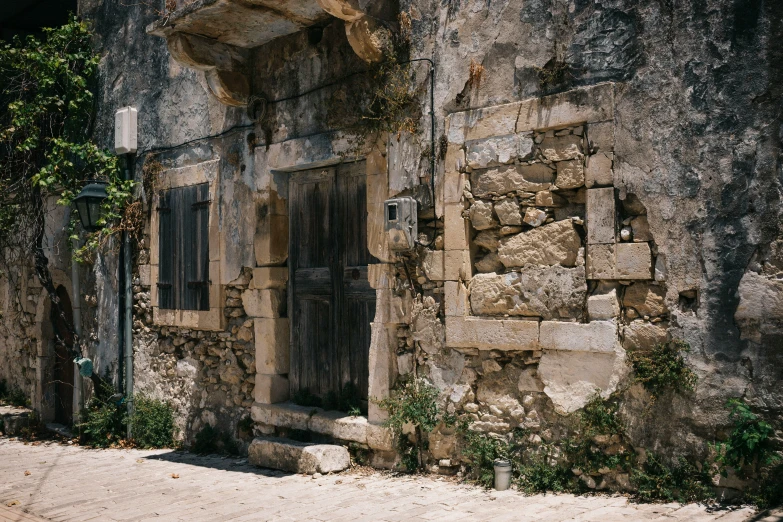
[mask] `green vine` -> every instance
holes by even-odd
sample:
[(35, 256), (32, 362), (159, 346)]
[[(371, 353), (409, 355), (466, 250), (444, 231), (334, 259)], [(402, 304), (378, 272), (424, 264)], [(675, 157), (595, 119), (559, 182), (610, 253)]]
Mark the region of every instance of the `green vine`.
[(108, 180), (108, 199), (104, 202), (103, 231), (89, 235), (77, 258), (84, 260), (111, 235), (127, 227), (127, 208), (132, 199), (133, 182), (122, 180), (117, 157), (102, 149), (91, 140), (95, 102), (92, 90), (100, 57), (91, 48), (92, 33), (86, 23), (73, 16), (67, 24), (59, 28), (45, 29), (42, 40), (29, 35), (26, 39), (15, 38), (13, 42), (0, 48), (0, 77), (3, 85), (1, 99), (6, 109), (0, 117), (0, 199), (0, 241), (2, 245), (17, 250), (21, 256), (32, 254), (38, 249), (47, 210), (46, 201), (55, 196), (59, 205), (70, 206), (88, 178)]

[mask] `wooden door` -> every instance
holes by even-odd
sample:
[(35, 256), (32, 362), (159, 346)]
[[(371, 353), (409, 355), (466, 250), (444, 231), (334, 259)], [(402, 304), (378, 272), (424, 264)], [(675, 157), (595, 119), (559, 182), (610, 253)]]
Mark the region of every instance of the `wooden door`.
[(321, 398), (331, 392), (339, 394), (348, 382), (355, 385), (362, 399), (367, 400), (368, 387), (370, 327), (375, 311), (375, 291), (368, 285), (367, 266), (372, 259), (367, 248), (367, 223), (365, 162), (355, 162), (329, 168), (298, 172), (291, 177), (289, 192), (290, 238), (289, 267), (290, 271), (289, 302), (291, 333), (291, 367), (289, 376), (292, 393), (305, 390)]
[(55, 336), (54, 371), (55, 399), (55, 421), (67, 426), (73, 424), (73, 397), (75, 377), (73, 358), (70, 353), (69, 349), (74, 342), (72, 321), (73, 315), (71, 303), (66, 290), (62, 285), (56, 288), (56, 294), (59, 299), (62, 314), (58, 313), (57, 307), (51, 306), (51, 319)]

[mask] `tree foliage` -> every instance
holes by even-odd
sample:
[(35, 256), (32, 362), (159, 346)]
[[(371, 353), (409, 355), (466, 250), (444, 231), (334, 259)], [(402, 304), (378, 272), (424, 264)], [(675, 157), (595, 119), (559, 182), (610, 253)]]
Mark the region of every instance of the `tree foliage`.
[(104, 205), (104, 222), (106, 230), (88, 237), (83, 254), (117, 230), (131, 196), (132, 182), (121, 179), (117, 158), (99, 147), (92, 139), (95, 99), (92, 91), (99, 61), (91, 46), (92, 34), (87, 24), (73, 16), (67, 24), (59, 28), (45, 29), (41, 39), (31, 36), (16, 39), (0, 48), (0, 137), (0, 269), (8, 276), (10, 267), (34, 264), (37, 275), (57, 310), (62, 313), (51, 279), (44, 244), (46, 218), (53, 210), (53, 203), (69, 206), (88, 179), (102, 179), (109, 182), (108, 198)]

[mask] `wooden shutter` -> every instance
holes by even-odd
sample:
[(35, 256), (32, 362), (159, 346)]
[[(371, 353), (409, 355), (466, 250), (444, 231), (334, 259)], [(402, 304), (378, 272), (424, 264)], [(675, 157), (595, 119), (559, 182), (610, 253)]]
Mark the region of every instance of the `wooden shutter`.
[(208, 238), (209, 198), (209, 186), (205, 183), (197, 185), (172, 189), (163, 193), (160, 198), (159, 217), (159, 308), (190, 310), (209, 310), (209, 261)]

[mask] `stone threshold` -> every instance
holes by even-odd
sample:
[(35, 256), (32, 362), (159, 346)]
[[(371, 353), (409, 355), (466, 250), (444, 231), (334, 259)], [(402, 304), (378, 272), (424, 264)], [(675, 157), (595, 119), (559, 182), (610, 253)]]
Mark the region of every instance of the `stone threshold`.
[(365, 416), (350, 416), (342, 412), (326, 411), (321, 408), (300, 406), (290, 402), (271, 404), (263, 404), (256, 402), (251, 409), (251, 417), (255, 422), (274, 427), (307, 431), (329, 436), (338, 440), (353, 442), (365, 445), (374, 450), (390, 451), (394, 449), (391, 431), (387, 428), (380, 425), (370, 423)]

